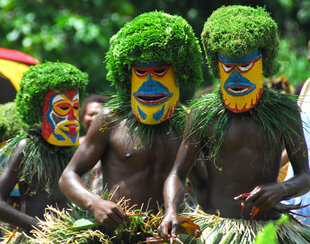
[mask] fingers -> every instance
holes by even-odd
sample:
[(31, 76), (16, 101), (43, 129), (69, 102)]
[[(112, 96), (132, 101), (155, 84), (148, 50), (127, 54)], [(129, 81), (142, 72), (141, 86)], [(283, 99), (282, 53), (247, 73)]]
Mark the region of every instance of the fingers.
[(279, 201), (277, 193), (271, 189), (269, 190), (268, 188), (260, 187), (256, 187), (247, 198), (246, 197), (245, 204), (246, 204), (251, 202), (254, 207), (261, 209), (269, 209), (273, 207)]
[(253, 203), (258, 196), (259, 198), (259, 196), (261, 192), (261, 188), (259, 187), (255, 187), (253, 191), (249, 194), (245, 200), (245, 204), (250, 203), (248, 202), (252, 202)]
[(175, 237), (177, 236), (177, 232), (179, 225), (178, 220), (176, 223), (175, 221), (177, 220), (166, 220), (164, 219), (160, 225), (158, 229), (158, 234), (163, 238), (171, 237)]
[(179, 223), (174, 223), (173, 225), (172, 223), (171, 235), (172, 237), (176, 237), (178, 233), (178, 230), (180, 226), (179, 227)]
[(164, 238), (168, 236), (169, 230), (169, 226), (170, 225), (162, 223), (159, 227), (158, 230), (159, 237), (160, 236)]
[(116, 227), (120, 225), (121, 224), (123, 224), (129, 220), (128, 216), (121, 210), (119, 206), (114, 203), (110, 202), (109, 203), (99, 207), (94, 211), (95, 218), (99, 224), (104, 226), (107, 227)]
[(274, 207), (278, 201), (272, 196), (266, 197), (268, 196), (264, 197), (260, 199), (259, 199), (255, 202), (254, 203), (257, 208), (265, 209), (269, 209)]

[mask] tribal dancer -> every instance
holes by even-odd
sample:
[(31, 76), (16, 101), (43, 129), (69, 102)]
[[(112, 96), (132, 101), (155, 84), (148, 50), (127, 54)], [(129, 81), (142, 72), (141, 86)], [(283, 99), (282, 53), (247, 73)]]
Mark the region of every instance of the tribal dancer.
[[(204, 196), (206, 203), (204, 216), (197, 220), (203, 229), (202, 238), (205, 243), (252, 243), (257, 232), (266, 221), (279, 219), (281, 212), (289, 211), (291, 206), (283, 206), (279, 201), (304, 194), (310, 189), (310, 180), (307, 151), (298, 107), (296, 101), (263, 85), (263, 74), (267, 77), (275, 73), (278, 67), (276, 56), (278, 49), (277, 25), (265, 9), (242, 6), (229, 6), (219, 8), (207, 19), (202, 34), (202, 41), (209, 67), (215, 76), (219, 77), (221, 82), (220, 88), (193, 101), (189, 118), (185, 130), (184, 139), (181, 145), (173, 168), (165, 184), (164, 193), (166, 212), (159, 231), (162, 236), (175, 235), (178, 224), (177, 208), (183, 198), (185, 178), (199, 152), (204, 151), (208, 174), (208, 193)], [(277, 239), (282, 243), (310, 243), (310, 230), (291, 222), (280, 226)], [(286, 148), (296, 175), (287, 182), (277, 182), (283, 145)]]
[[(172, 167), (182, 136), (184, 122), (184, 113), (179, 103), (180, 90), (200, 84), (202, 78), (201, 63), (202, 59), (198, 42), (190, 25), (180, 16), (172, 15), (162, 12), (150, 12), (142, 14), (126, 24), (110, 41), (110, 47), (106, 57), (107, 79), (116, 87), (117, 93), (98, 114), (89, 129), (85, 139), (78, 149), (67, 167), (64, 171), (60, 180), (60, 188), (69, 200), (81, 207), (92, 211), (97, 222), (101, 225), (115, 227), (127, 221), (127, 216), (115, 202), (123, 198), (130, 200), (129, 206), (136, 206), (144, 211), (149, 210), (158, 211), (158, 207), (163, 204), (163, 184)], [(102, 164), (103, 174), (103, 185), (107, 186), (109, 193), (113, 195), (109, 201), (103, 199), (99, 196), (88, 191), (81, 181), (81, 176), (91, 169), (100, 160)], [(198, 182), (205, 182), (205, 166), (197, 163)], [(203, 193), (204, 188), (200, 189), (192, 180), (193, 188)]]
[[(2, 150), (2, 152), (11, 153), (11, 155), (0, 178), (0, 216), (1, 220), (17, 227), (21, 230), (27, 233), (32, 230), (43, 217), (44, 211), (47, 205), (62, 208), (66, 206), (67, 201), (58, 188), (58, 180), (63, 170), (72, 156), (78, 144), (79, 134), (79, 122), (78, 118), (79, 104), (79, 97), (83, 94), (88, 83), (88, 75), (69, 64), (58, 62), (54, 63), (49, 62), (33, 66), (24, 74), (16, 99), (17, 112), (22, 121), (30, 127), (26, 132), (15, 137)], [(21, 212), (14, 208), (7, 201), (10, 193), (18, 182), (21, 202)]]

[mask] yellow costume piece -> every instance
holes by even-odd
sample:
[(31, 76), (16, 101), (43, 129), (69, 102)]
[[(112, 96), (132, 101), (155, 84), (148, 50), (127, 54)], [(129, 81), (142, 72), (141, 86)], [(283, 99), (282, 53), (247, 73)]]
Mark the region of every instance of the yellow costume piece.
[(174, 70), (172, 65), (165, 65), (150, 67), (141, 67), (137, 65), (132, 68), (131, 93), (131, 104), (132, 110), (137, 120), (142, 123), (151, 125), (160, 123), (171, 117), (174, 112), (179, 100), (179, 87), (175, 84)]
[(23, 73), (27, 71), (29, 68), (29, 66), (25, 64), (20, 63), (13, 61), (4, 59), (0, 59), (0, 73), (11, 81), (13, 85), (17, 92), (19, 89), (19, 84), (20, 84)]
[(260, 50), (257, 50), (247, 55), (242, 57), (226, 57), (219, 54), (219, 59), (218, 63), (219, 67), (219, 72), (221, 83), (221, 90), (223, 95), (223, 99), (226, 107), (231, 111), (236, 113), (245, 112), (253, 108), (258, 101), (261, 96), (263, 89), (263, 71), (262, 58)]

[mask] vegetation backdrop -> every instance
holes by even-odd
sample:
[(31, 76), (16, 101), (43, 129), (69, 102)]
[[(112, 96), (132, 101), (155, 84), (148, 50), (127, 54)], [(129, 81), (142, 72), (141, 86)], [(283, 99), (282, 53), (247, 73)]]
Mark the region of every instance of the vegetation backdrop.
[[(282, 68), (278, 75), (285, 75), (293, 86), (309, 77), (309, 69), (307, 59), (307, 42), (310, 37), (310, 1), (306, 0), (210, 0), (206, 1), (202, 0), (121, 0), (52, 0), (0, 0), (0, 47), (17, 49), (33, 56), (41, 62), (48, 61), (62, 61), (70, 63), (88, 73), (91, 81), (88, 87), (88, 93), (114, 92), (105, 79), (106, 73), (104, 61), (105, 54), (108, 48), (110, 37), (114, 34), (128, 21), (143, 12), (155, 10), (163, 10), (169, 13), (182, 15), (193, 27), (196, 34), (199, 38), (205, 21), (215, 9), (223, 5), (238, 4), (254, 6), (265, 6), (279, 25), (281, 40), (280, 58), (282, 62)], [(208, 72), (207, 65), (203, 65), (205, 80), (202, 87), (208, 86), (215, 82)], [(191, 98), (194, 91), (186, 91), (183, 96), (185, 100)]]

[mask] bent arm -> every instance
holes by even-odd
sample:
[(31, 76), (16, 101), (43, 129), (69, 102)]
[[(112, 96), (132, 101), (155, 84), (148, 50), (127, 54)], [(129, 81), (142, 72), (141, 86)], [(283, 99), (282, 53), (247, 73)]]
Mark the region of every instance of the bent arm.
[(107, 143), (109, 132), (108, 130), (102, 132), (100, 131), (103, 121), (102, 115), (98, 114), (97, 119), (93, 121), (85, 138), (81, 145), (79, 146), (68, 165), (65, 169), (60, 178), (59, 182), (59, 186), (61, 190), (68, 199), (72, 202), (83, 208), (92, 209), (92, 202), (100, 197), (88, 191), (86, 187), (81, 178), (87, 172), (94, 167), (104, 153)]
[(293, 168), (294, 173), (294, 177), (282, 183), (285, 191), (284, 199), (288, 199), (294, 197), (302, 195), (308, 192), (310, 188), (310, 176), (309, 171), (308, 158), (307, 147), (302, 128), (302, 125), (298, 125), (295, 129), (297, 135), (294, 137), (292, 142), (286, 142), (286, 147), (287, 153)]
[(191, 171), (199, 150), (198, 145), (194, 145), (186, 141), (183, 141), (180, 147), (173, 167), (168, 177), (165, 182), (164, 187), (164, 194), (165, 208), (167, 212), (171, 211), (176, 212), (179, 205), (183, 202), (184, 194), (186, 189), (185, 184), (187, 175)]
[(171, 235), (176, 235), (179, 224), (178, 215), (177, 217), (178, 208), (183, 201), (184, 198), (186, 177), (187, 177), (195, 162), (196, 157), (199, 155), (200, 145), (199, 143), (194, 143), (190, 140), (183, 139), (177, 154), (175, 162), (173, 167), (165, 182), (163, 191), (164, 195), (165, 209), (165, 215), (161, 224), (158, 229), (160, 236), (164, 237), (168, 235), (171, 229)]
[(85, 139), (79, 147), (60, 178), (59, 183), (60, 189), (69, 200), (82, 208), (88, 209), (92, 211), (97, 222), (105, 226), (116, 226), (124, 222), (127, 218), (124, 212), (114, 203), (110, 201), (104, 200), (99, 196), (89, 191), (88, 191), (81, 178), (81, 176), (93, 168), (98, 161), (103, 155), (107, 146), (110, 129), (106, 128), (103, 132), (102, 130), (103, 124), (105, 120), (105, 116), (100, 112), (92, 123), (89, 129)]
[(20, 227), (29, 232), (39, 221), (35, 218), (24, 213), (12, 207), (7, 201), (10, 193), (14, 188), (14, 187), (18, 181), (18, 171), (23, 157), (22, 148), (26, 145), (26, 140), (22, 140), (15, 148), (3, 173), (0, 177), (0, 217), (2, 221), (12, 224), (12, 225)]
[(246, 199), (246, 203), (252, 201), (253, 205), (258, 208), (264, 209), (269, 209), (273, 207), (282, 200), (286, 200), (294, 197), (302, 195), (309, 191), (310, 187), (310, 178), (308, 162), (308, 158), (307, 149), (303, 132), (301, 124), (298, 124), (293, 127), (296, 133), (293, 136), (292, 141), (285, 141), (286, 150), (294, 171), (294, 177), (286, 181), (267, 184), (265, 185), (258, 186), (252, 191), (250, 196)]
[(196, 160), (196, 162), (192, 168), (188, 176), (189, 179), (194, 192), (198, 203), (202, 209), (202, 210), (206, 212), (207, 210), (206, 202), (207, 198), (206, 198), (208, 190), (208, 174), (206, 166), (206, 162), (203, 154), (201, 152), (201, 154)]

